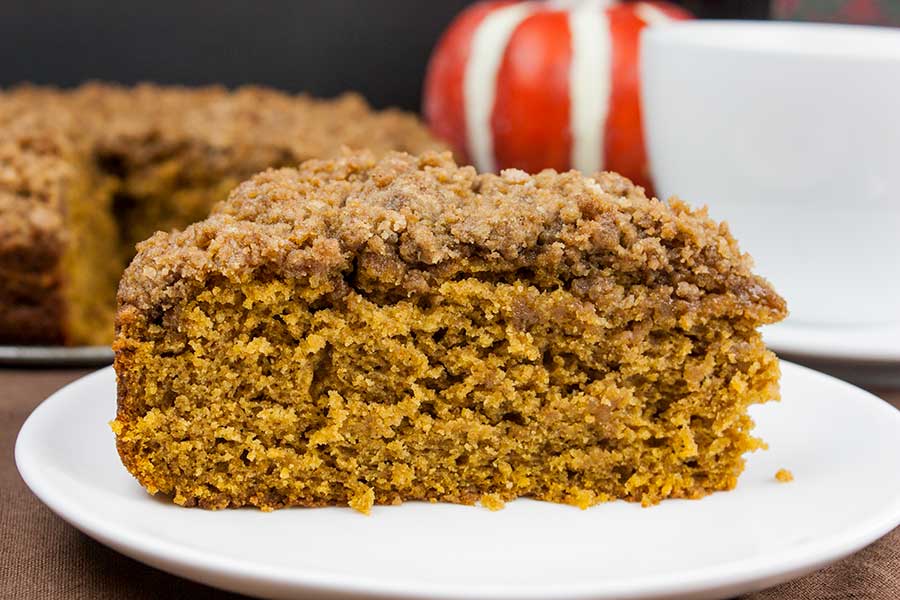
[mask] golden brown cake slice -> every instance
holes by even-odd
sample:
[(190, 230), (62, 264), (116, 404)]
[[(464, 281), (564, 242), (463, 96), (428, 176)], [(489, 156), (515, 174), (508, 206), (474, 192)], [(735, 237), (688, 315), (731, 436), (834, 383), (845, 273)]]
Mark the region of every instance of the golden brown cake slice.
[(747, 451), (759, 448), (746, 407), (778, 397), (778, 365), (755, 328), (785, 316), (785, 304), (764, 279), (753, 274), (726, 227), (676, 201), (651, 200), (622, 176), (545, 172), (533, 176), (514, 170), (488, 176), (454, 164), (449, 155), (427, 153), (419, 157), (394, 153), (378, 162), (368, 153), (265, 172), (240, 185), (210, 217), (177, 234), (158, 233), (142, 245), (120, 284), (115, 366), (118, 377), (118, 413), (113, 425), (122, 462), (149, 492), (170, 495), (177, 504), (210, 508), (251, 505), (267, 509), (289, 506), (346, 505), (365, 511), (375, 503), (434, 500), (497, 506), (520, 495), (584, 506), (616, 497), (650, 504), (669, 497), (696, 498), (735, 486)]
[(207, 215), (211, 207), (242, 180), (267, 167), (293, 165), (310, 158), (338, 156), (342, 147), (367, 148), (380, 155), (390, 150), (420, 151), (443, 148), (413, 115), (394, 110), (374, 111), (357, 95), (348, 94), (329, 101), (253, 87), (229, 91), (222, 88), (186, 88), (143, 85), (132, 88), (93, 84), (67, 91), (28, 86), (0, 93), (0, 344), (107, 344), (112, 340), (116, 284), (137, 243), (158, 230), (180, 228)]

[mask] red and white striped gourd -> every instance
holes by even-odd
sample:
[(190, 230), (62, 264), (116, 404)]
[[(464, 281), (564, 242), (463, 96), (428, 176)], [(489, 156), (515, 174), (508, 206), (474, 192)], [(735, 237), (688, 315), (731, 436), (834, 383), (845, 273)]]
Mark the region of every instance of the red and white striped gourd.
[(460, 14), (442, 36), (429, 62), (424, 89), (424, 113), (433, 131), (452, 145), (461, 157), (485, 172), (514, 166), (534, 173), (544, 168), (575, 169), (588, 173), (604, 170), (616, 171), (649, 188), (650, 181), (643, 135), (639, 89), (639, 30), (673, 20), (690, 19), (689, 12), (661, 1), (620, 3), (600, 0), (515, 2), (502, 0), (477, 3)]

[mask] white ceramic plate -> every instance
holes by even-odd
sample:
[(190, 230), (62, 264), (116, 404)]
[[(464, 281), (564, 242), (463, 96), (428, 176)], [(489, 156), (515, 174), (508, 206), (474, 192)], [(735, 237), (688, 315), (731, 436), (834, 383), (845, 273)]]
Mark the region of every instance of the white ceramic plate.
[[(873, 396), (838, 380), (783, 362), (783, 401), (754, 408), (759, 433), (772, 449), (752, 455), (737, 490), (696, 501), (670, 500), (649, 509), (619, 501), (584, 510), (522, 499), (499, 511), (443, 504), (408, 503), (398, 507), (376, 507), (369, 518), (346, 508), (288, 509), (266, 514), (252, 509), (213, 512), (182, 508), (147, 495), (120, 465), (108, 425), (116, 407), (113, 370), (105, 368), (66, 387), (41, 404), (22, 427), (16, 446), (16, 459), (22, 477), (38, 497), (64, 519), (101, 542), (150, 565), (207, 584), (252, 595), (285, 598), (318, 594), (330, 597), (387, 596), (398, 598), (722, 598), (770, 586), (811, 571), (867, 545), (900, 523), (900, 412)], [(778, 484), (772, 476), (781, 466), (792, 470), (796, 478), (793, 483)]]
[(0, 365), (45, 366), (101, 366), (110, 364), (114, 358), (112, 349), (108, 346), (83, 346), (75, 347), (53, 346), (0, 346)]
[(795, 323), (788, 319), (787, 321), (762, 328), (763, 336), (768, 346), (777, 352), (812, 358), (839, 361), (884, 363), (900, 370), (900, 323), (848, 325), (837, 324), (829, 325), (816, 325), (801, 323)]

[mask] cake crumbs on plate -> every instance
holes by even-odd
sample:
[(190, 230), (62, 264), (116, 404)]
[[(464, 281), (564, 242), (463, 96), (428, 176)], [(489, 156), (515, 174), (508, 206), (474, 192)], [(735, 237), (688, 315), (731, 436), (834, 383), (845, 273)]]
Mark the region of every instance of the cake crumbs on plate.
[(789, 470), (784, 468), (780, 468), (775, 474), (775, 479), (781, 483), (785, 483), (793, 481), (794, 479), (793, 473)]

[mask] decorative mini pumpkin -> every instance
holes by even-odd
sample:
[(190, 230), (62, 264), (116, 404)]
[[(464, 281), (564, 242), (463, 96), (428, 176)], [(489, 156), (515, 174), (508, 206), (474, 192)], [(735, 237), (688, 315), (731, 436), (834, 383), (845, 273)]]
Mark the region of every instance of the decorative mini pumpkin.
[(485, 172), (514, 166), (534, 173), (544, 168), (577, 169), (587, 173), (603, 170), (618, 171), (649, 189), (650, 180), (643, 135), (639, 92), (638, 45), (641, 28), (691, 16), (676, 6), (660, 2), (615, 3), (596, 0), (557, 2), (492, 1), (475, 4), (457, 17), (440, 40), (429, 63), (424, 90), (424, 113), (433, 131), (450, 143), (461, 156)]

